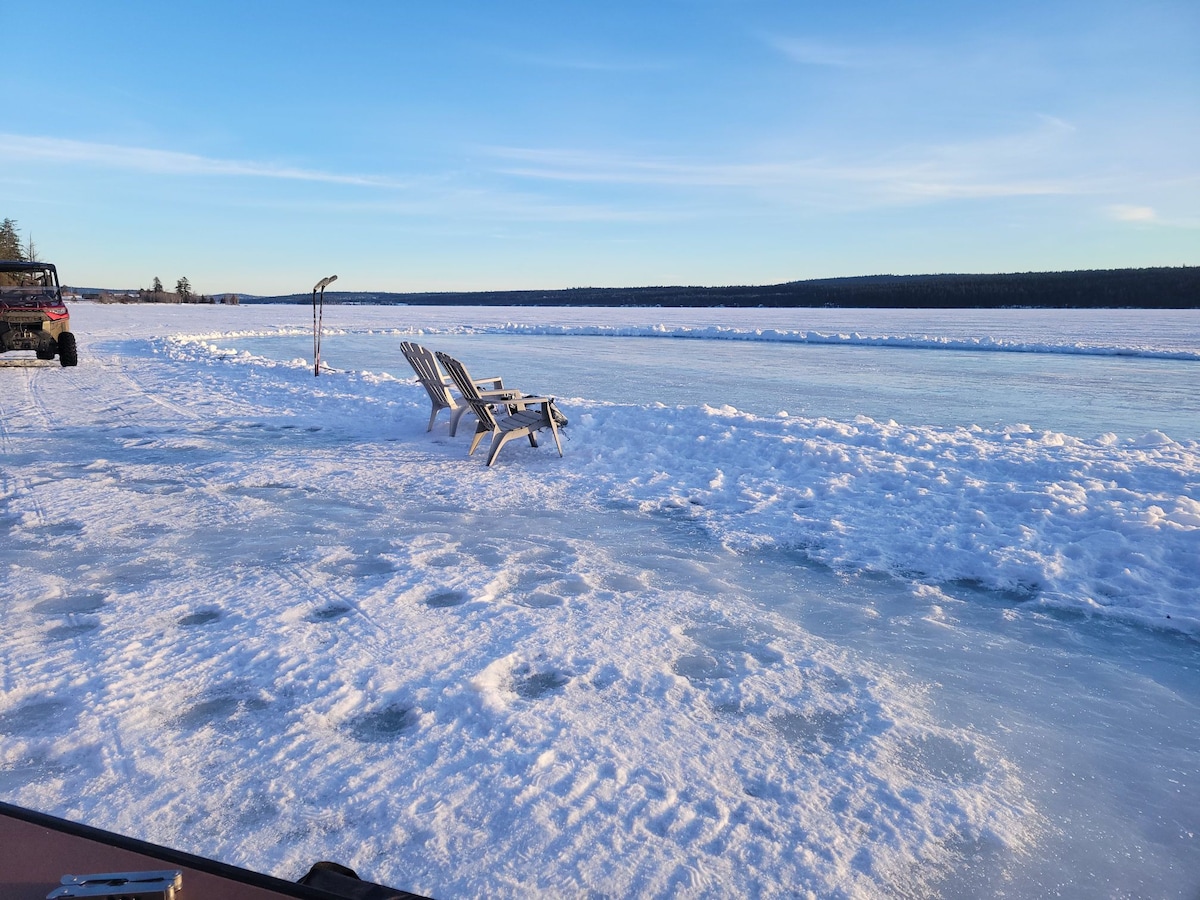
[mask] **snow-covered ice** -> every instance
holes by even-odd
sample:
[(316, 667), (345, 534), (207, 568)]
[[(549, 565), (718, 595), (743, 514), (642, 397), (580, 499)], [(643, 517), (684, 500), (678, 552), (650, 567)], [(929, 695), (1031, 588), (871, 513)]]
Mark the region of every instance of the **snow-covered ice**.
[[(0, 638), (0, 798), (293, 879), (317, 858), (336, 858), (374, 879), (437, 896), (580, 896), (1193, 895), (1200, 886), (1200, 678), (1200, 416), (1186, 386), (1200, 360), (1200, 316), (1193, 312), (939, 313), (828, 310), (510, 309), (327, 307), (329, 372), (314, 379), (310, 360), (263, 348), (312, 334), (307, 306), (166, 307), (74, 305), (80, 368), (0, 359), (2, 631)], [(428, 399), (393, 359), (400, 335), (413, 336), (530, 391), (557, 393), (570, 419), (565, 456), (514, 441), (489, 471), (440, 425), (427, 435)], [(915, 371), (956, 351), (1080, 361), (1054, 376), (1101, 400), (1114, 386), (1078, 364), (1143, 364), (1118, 424), (1052, 396), (1027, 418), (989, 415), (999, 388), (942, 420), (891, 404), (888, 371), (906, 353)], [(785, 347), (847, 348), (885, 360), (861, 387), (863, 414), (845, 389), (828, 409), (696, 401), (696, 390), (736, 390), (737, 370), (637, 393), (647, 353), (663, 368), (747, 346), (760, 354)], [(581, 363), (556, 381), (555, 340)], [(1033, 426), (1059, 402), (1068, 427)]]

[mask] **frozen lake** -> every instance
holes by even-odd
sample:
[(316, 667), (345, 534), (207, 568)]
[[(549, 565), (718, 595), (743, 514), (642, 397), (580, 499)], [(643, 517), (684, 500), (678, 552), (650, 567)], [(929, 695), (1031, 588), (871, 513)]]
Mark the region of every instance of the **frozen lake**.
[[(733, 406), (739, 410), (769, 417), (783, 410), (793, 415), (851, 420), (858, 415), (916, 425), (993, 427), (1019, 423), (1088, 438), (1111, 432), (1130, 438), (1157, 429), (1177, 439), (1200, 439), (1200, 397), (1195, 389), (1200, 360), (1171, 360), (1143, 357), (790, 343), (775, 341), (744, 341), (559, 335), (445, 334), (428, 340), (484, 375), (505, 374), (517, 384), (552, 385), (557, 396), (633, 404)], [(404, 336), (333, 333), (322, 340), (324, 363), (337, 368), (365, 368), (411, 378), (411, 372), (398, 347)], [(311, 337), (241, 338), (228, 346), (279, 359), (312, 356)]]
[[(726, 560), (721, 581), (737, 585), (746, 598), (876, 662), (937, 686), (948, 727), (982, 729), (1016, 764), (1051, 822), (1084, 822), (1078, 833), (1044, 836), (1032, 877), (1039, 893), (1072, 892), (1154, 893), (1154, 879), (1128, 878), (1131, 858), (1144, 858), (1148, 848), (1117, 823), (1137, 821), (1162, 837), (1174, 832), (1188, 844), (1194, 829), (1168, 811), (1186, 788), (1196, 797), (1196, 729), (1174, 734), (1176, 690), (1186, 694), (1193, 709), (1198, 699), (1196, 645), (1191, 639), (1065, 617), (1013, 615), (1013, 600), (965, 585), (948, 589), (931, 608), (915, 607), (907, 587), (814, 571), (801, 558), (754, 554)], [(435, 333), (421, 339), (469, 363), (474, 374), (505, 373), (512, 382), (561, 396), (629, 404), (726, 405), (764, 417), (779, 413), (850, 420), (857, 416), (939, 427), (1016, 425), (1092, 439), (1108, 432), (1130, 439), (1157, 430), (1183, 441), (1200, 439), (1199, 360), (1066, 352), (1040, 344), (1035, 352), (790, 342), (642, 336)], [(397, 335), (336, 333), (323, 338), (322, 358), (335, 367), (366, 368), (411, 378)], [(311, 337), (278, 337), (238, 340), (229, 346), (280, 359), (311, 354)], [(986, 895), (1004, 874), (982, 860), (979, 870), (959, 882), (963, 896)], [(988, 336), (1029, 342), (1020, 328), (1000, 328)], [(954, 751), (935, 763), (951, 771), (963, 762)], [(1150, 756), (1160, 761), (1150, 769), (1129, 763)], [(1155, 347), (1183, 337), (1167, 329)], [(1092, 826), (1107, 819), (1114, 827), (1107, 836)], [(1092, 848), (1079, 856), (1081, 833)], [(1172, 869), (1169, 853), (1157, 865)], [(717, 561), (706, 559), (707, 579)]]
[[(18, 370), (4, 409), (6, 461), (57, 453), (40, 482), (6, 467), (4, 581), (10, 627), (1, 643), (0, 796), (251, 866), (295, 878), (313, 857), (339, 858), (374, 878), (435, 895), (1079, 896), (1194, 897), (1200, 888), (1200, 514), (1194, 374), (1200, 364), (1200, 320), (1195, 314), (964, 313), (954, 317), (874, 311), (331, 309), (322, 357), (336, 370), (313, 379), (304, 309), (164, 310), (153, 341), (128, 309), (86, 308), (72, 314), (94, 336), (73, 382), (55, 369)], [(440, 426), (425, 434), (428, 405), (397, 350), (405, 338), (460, 356), (475, 373), (558, 396), (572, 421), (565, 456), (512, 444), (489, 472)], [(76, 558), (74, 585), (40, 572), (43, 560), (69, 547)]]

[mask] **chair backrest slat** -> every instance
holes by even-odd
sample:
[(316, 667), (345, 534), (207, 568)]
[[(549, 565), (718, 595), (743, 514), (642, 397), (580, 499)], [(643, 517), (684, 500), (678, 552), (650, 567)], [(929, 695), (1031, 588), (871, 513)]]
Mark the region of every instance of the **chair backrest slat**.
[(444, 381), (433, 353), (426, 347), (408, 342), (402, 342), (401, 347), (403, 354), (413, 369), (419, 381), (426, 390), (435, 406), (454, 408), (455, 404)]
[(497, 421), (491, 407), (488, 402), (484, 400), (462, 363), (456, 359), (440, 351), (435, 354), (437, 359), (446, 370), (465, 400), (470, 406), (478, 418), (482, 428), (488, 431), (494, 431), (498, 428)]

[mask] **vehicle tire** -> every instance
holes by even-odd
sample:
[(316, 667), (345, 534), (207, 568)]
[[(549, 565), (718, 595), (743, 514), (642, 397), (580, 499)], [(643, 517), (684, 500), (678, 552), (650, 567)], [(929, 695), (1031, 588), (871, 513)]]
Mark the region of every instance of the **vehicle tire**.
[(62, 332), (58, 339), (58, 351), (60, 362), (62, 367), (76, 366), (78, 361), (77, 346), (73, 333), (69, 332)]
[(38, 360), (53, 360), (57, 351), (57, 346), (52, 340), (50, 343), (41, 345), (36, 349), (35, 353)]

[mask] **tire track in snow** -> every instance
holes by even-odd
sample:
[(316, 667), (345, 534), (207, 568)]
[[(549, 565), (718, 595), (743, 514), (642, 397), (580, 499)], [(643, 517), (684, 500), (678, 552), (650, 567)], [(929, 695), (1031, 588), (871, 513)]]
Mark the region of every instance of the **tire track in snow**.
[(41, 366), (12, 367), (20, 372), (22, 392), (19, 396), (28, 402), (11, 405), (12, 395), (5, 392), (0, 397), (0, 438), (3, 444), (5, 463), (0, 471), (4, 478), (4, 495), (9, 504), (18, 499), (34, 520), (32, 527), (43, 527), (46, 521), (45, 512), (28, 467), (11, 463), (12, 458), (21, 456), (26, 438), (14, 438), (10, 425), (13, 420), (24, 430), (28, 428), (27, 419), (34, 419), (35, 430), (49, 431), (51, 422), (46, 405), (35, 385), (38, 380), (36, 372)]
[[(151, 407), (156, 406), (185, 421), (194, 423), (203, 420), (202, 415), (192, 408), (186, 407), (163, 396), (159, 392), (147, 389), (143, 382), (132, 373), (128, 365), (124, 363), (122, 357), (118, 356), (113, 359), (112, 369), (121, 382), (129, 387), (130, 391), (126, 396), (132, 396), (144, 401), (148, 401)], [(123, 410), (127, 419), (133, 417), (133, 411)]]
[[(340, 623), (338, 632), (380, 664), (393, 663), (398, 649), (388, 631), (364, 608), (364, 602), (390, 589), (385, 584), (364, 597), (344, 589), (313, 567), (296, 562), (285, 566), (272, 567), (267, 574), (279, 579), (280, 585), (268, 591), (280, 597), (306, 597), (310, 620), (324, 609), (344, 609), (364, 626), (352, 635), (346, 633), (346, 619)], [(164, 423), (151, 424), (144, 412), (154, 406), (170, 415), (170, 425), (179, 428), (170, 435), (176, 439), (194, 438), (206, 443), (212, 442), (212, 418), (197, 410), (210, 398), (209, 390), (198, 388), (195, 380), (183, 382), (198, 394), (195, 406), (189, 407), (156, 391), (141, 378), (137, 360), (131, 365), (116, 355), (105, 366), (111, 376), (115, 375), (122, 388), (112, 392), (120, 395), (120, 404), (110, 412), (117, 414), (117, 426), (158, 432)], [(218, 524), (234, 533), (252, 534), (266, 520), (276, 518), (272, 513), (251, 513), (241, 498), (231, 495), (231, 485), (216, 482), (193, 470), (193, 478), (180, 482), (204, 502), (201, 508), (189, 503), (191, 515), (200, 520)], [(274, 438), (274, 434), (263, 434), (263, 444)], [(177, 388), (181, 382), (173, 379), (170, 387)], [(313, 597), (317, 584), (320, 591), (320, 597)], [(237, 398), (222, 398), (232, 405)], [(260, 496), (258, 501), (271, 503)]]
[[(25, 699), (4, 713), (13, 718), (31, 718), (28, 727), (47, 731), (88, 721), (94, 728), (99, 752), (110, 757), (110, 764), (126, 783), (134, 783), (137, 767), (116, 726), (103, 715), (92, 716), (89, 709), (73, 706), (57, 698), (58, 671), (54, 661), (65, 653), (75, 658), (85, 658), (91, 653), (84, 636), (95, 627), (84, 616), (93, 609), (87, 596), (72, 590), (43, 582), (59, 575), (61, 548), (53, 550), (54, 564), (34, 566), (43, 579), (33, 578), (34, 585), (53, 592), (29, 607), (37, 595), (8, 598), (21, 603), (31, 627), (14, 629), (4, 671), (4, 694), (25, 693)], [(13, 394), (6, 392), (0, 400), (0, 443), (8, 464), (0, 468), (5, 502), (21, 507), (17, 531), (39, 543), (38, 531), (53, 539), (52, 522), (40, 488), (63, 477), (61, 459), (41, 459), (33, 466), (11, 464), (12, 456), (22, 456), (41, 443), (61, 424), (46, 396), (47, 384), (68, 385), (41, 365), (22, 370), (23, 403), (12, 404)], [(52, 747), (29, 742), (30, 775), (35, 778), (43, 766), (72, 768), (84, 764), (71, 756), (57, 757)], [(97, 694), (104, 694), (104, 673), (97, 668), (89, 678)], [(63, 616), (66, 623), (44, 631), (47, 618)], [(82, 689), (76, 681), (71, 692)], [(22, 770), (20, 763), (9, 772)], [(14, 424), (22, 435), (14, 434)]]
[[(96, 387), (99, 379), (112, 377), (115, 367), (97, 359), (90, 359), (88, 369), (59, 372), (53, 366), (39, 366), (27, 372), (24, 384), (30, 417), (47, 437), (67, 426), (77, 424), (56, 411), (59, 407), (71, 409), (87, 409), (89, 404), (74, 397), (60, 398), (61, 394), (105, 396), (107, 392)], [(136, 784), (138, 773), (136, 758), (122, 739), (120, 729), (108, 715), (89, 715), (100, 738), (101, 751), (126, 785)], [(31, 528), (44, 529), (50, 527), (47, 507), (30, 476), (22, 476), (30, 510), (38, 518)], [(76, 614), (67, 615), (66, 641), (70, 642), (77, 659), (88, 658), (94, 651), (88, 640), (89, 631), (72, 628)], [(66, 478), (66, 474), (54, 471), (72, 460), (50, 460), (49, 454), (44, 454), (48, 461), (47, 480)], [(107, 681), (101, 666), (97, 668), (94, 677), (96, 681), (86, 692), (94, 691), (101, 695), (107, 694)], [(60, 594), (60, 600), (69, 607), (74, 596), (69, 583), (65, 594)], [(138, 385), (137, 395), (153, 397)], [(5, 424), (5, 444), (11, 444), (11, 437)], [(185, 415), (187, 410), (174, 406), (174, 412)], [(56, 391), (56, 398), (48, 398), (48, 391)], [(120, 701), (121, 697), (109, 695), (111, 701)], [(117, 370), (126, 382), (131, 382), (124, 373)], [(6, 423), (9, 411), (5, 409), (2, 414)], [(97, 363), (103, 372), (96, 372)]]
[[(37, 528), (44, 525), (45, 517), (40, 498), (33, 489), (26, 467), (12, 461), (25, 452), (28, 412), (32, 410), (36, 419), (39, 411), (31, 390), (32, 367), (10, 364), (4, 366), (5, 378), (19, 379), (20, 391), (0, 390), (0, 449), (4, 450), (0, 463), (0, 496), (4, 503), (3, 513), (8, 532), (5, 540), (11, 543), (14, 536), (21, 538), (30, 527)], [(4, 695), (10, 695), (27, 679), (23, 677), (29, 671), (32, 664), (36, 670), (36, 654), (30, 663), (4, 666)], [(9, 602), (16, 601), (17, 597), (7, 597), (5, 605), (6, 619), (10, 616)], [(20, 437), (14, 435), (14, 427), (23, 433)]]
[[(47, 532), (53, 519), (39, 488), (53, 481), (49, 504), (69, 502), (75, 457), (40, 458), (35, 468), (10, 464), (13, 458), (37, 453), (39, 447), (75, 428), (89, 440), (105, 442), (127, 430), (159, 437), (164, 432), (193, 431), (203, 417), (185, 406), (159, 396), (152, 385), (133, 374), (119, 358), (92, 357), (85, 366), (64, 375), (41, 366), (20, 369), (20, 391), (6, 391), (0, 398), (0, 442), (8, 464), (1, 466), (4, 496), (10, 505), (19, 507), (19, 533)], [(108, 714), (111, 710), (137, 707), (137, 681), (124, 678), (122, 665), (116, 671), (103, 663), (94, 667), (94, 701), (87, 710), (76, 710), (94, 734), (93, 746), (126, 787), (139, 783), (137, 755), (131, 752), (118, 727), (119, 716)], [(85, 660), (96, 653), (88, 635), (77, 627), (76, 614), (66, 611), (66, 625), (46, 633), (37, 625), (42, 619), (32, 617), (27, 638), (14, 645), (5, 670), (5, 692), (52, 682), (47, 667), (63, 653)], [(70, 608), (74, 597), (69, 580), (65, 587), (44, 586), (54, 592), (37, 605)], [(109, 475), (118, 490), (128, 490), (128, 463), (120, 460)], [(80, 562), (68, 547), (55, 546), (54, 555)], [(135, 504), (120, 504), (115, 509), (129, 512), (134, 518), (142, 512)], [(121, 555), (109, 547), (105, 558), (121, 567)], [(142, 559), (136, 546), (128, 558), (135, 565)], [(60, 632), (47, 652), (45, 640), (56, 631)], [(59, 405), (74, 415), (55, 412)], [(131, 637), (138, 647), (142, 638), (135, 635)], [(124, 623), (113, 621), (107, 627), (119, 627)], [(156, 777), (148, 772), (140, 781)], [(64, 396), (51, 399), (51, 391)]]
[[(60, 481), (48, 501), (69, 504), (73, 463), (86, 458), (84, 478), (97, 478), (94, 462), (112, 456), (101, 477), (108, 482), (101, 508), (109, 510), (98, 537), (105, 545), (103, 564), (125, 596), (119, 619), (109, 616), (109, 650), (94, 668), (93, 702), (80, 714), (94, 738), (88, 741), (127, 794), (161, 779), (156, 754), (133, 753), (119, 723), (131, 724), (135, 735), (146, 723), (136, 670), (146, 665), (146, 657), (163, 659), (174, 654), (140, 615), (126, 616), (127, 612), (151, 610), (138, 595), (166, 585), (168, 602), (174, 590), (169, 582), (141, 582), (147, 561), (167, 572), (191, 534), (203, 534), (206, 522), (227, 522), (232, 529), (246, 534), (272, 514), (255, 515), (186, 455), (173, 459), (176, 450), (210, 448), (223, 453), (221, 419), (213, 420), (214, 401), (223, 414), (228, 408), (223, 394), (197, 379), (170, 378), (156, 383), (154, 368), (160, 361), (123, 360), (120, 356), (96, 358), (73, 378), (48, 381), (49, 372), (24, 372), (24, 391), (7, 393), (0, 410), (5, 456), (24, 453), (56, 431), (80, 430), (80, 438), (97, 449), (89, 453), (76, 441), (76, 452), (46, 462), (60, 469), (39, 469)], [(9, 657), (8, 680), (27, 686), (46, 683), (47, 663), (42, 629), (32, 627), (27, 648)], [(27, 515), (22, 529), (44, 528), (50, 519), (30, 477), (13, 478), (5, 465), (6, 492), (15, 493)], [(191, 708), (219, 705), (226, 699), (175, 693), (195, 683), (185, 678), (164, 686), (168, 700), (155, 715), (178, 713), (180, 698)], [(88, 635), (77, 633), (56, 642), (53, 658), (66, 654), (85, 660), (96, 653)], [(311, 593), (312, 572), (275, 570), (283, 579), (282, 595)], [(179, 498), (147, 503), (142, 497), (177, 489), (188, 492)], [(49, 391), (75, 392), (61, 401), (68, 415), (57, 415)], [(72, 514), (94, 522), (95, 510), (83, 514), (71, 505)], [(186, 653), (197, 662), (196, 652), (207, 645), (203, 641)], [(28, 506), (34, 501), (37, 519), (30, 522)], [(231, 669), (225, 682), (239, 674)], [(157, 471), (146, 476), (147, 465)]]
[[(201, 388), (198, 379), (185, 380), (173, 379), (168, 383), (173, 390), (184, 384), (195, 394), (193, 406), (187, 406), (169, 396), (165, 396), (143, 378), (144, 361), (134, 358), (129, 360), (118, 352), (97, 360), (111, 380), (114, 376), (122, 387), (106, 392), (119, 397), (119, 403), (108, 411), (116, 414), (118, 426), (157, 432), (162, 424), (149, 422), (144, 412), (155, 407), (170, 414), (171, 424), (181, 428), (173, 437), (191, 437), (206, 442), (212, 441), (211, 429), (216, 426), (211, 417), (200, 411), (211, 398), (211, 389)], [(364, 608), (359, 598), (324, 579), (312, 568), (297, 564), (271, 570), (298, 596), (312, 595), (314, 584), (322, 583), (324, 599), (310, 601), (314, 611), (332, 603), (345, 607), (364, 623), (377, 641), (385, 639), (388, 633)], [(203, 512), (201, 517), (210, 521), (225, 521), (234, 529), (249, 533), (267, 516), (249, 514), (239, 500), (230, 495), (228, 486), (197, 478), (189, 486), (221, 512)], [(380, 645), (374, 654), (381, 660), (388, 659), (388, 647)], [(226, 409), (238, 401), (234, 396), (222, 395), (222, 406)], [(155, 366), (165, 361), (153, 360)]]

